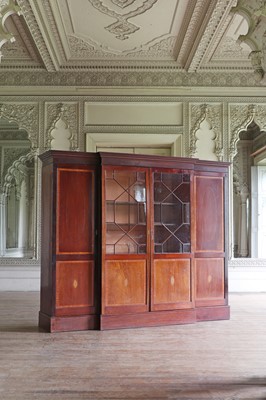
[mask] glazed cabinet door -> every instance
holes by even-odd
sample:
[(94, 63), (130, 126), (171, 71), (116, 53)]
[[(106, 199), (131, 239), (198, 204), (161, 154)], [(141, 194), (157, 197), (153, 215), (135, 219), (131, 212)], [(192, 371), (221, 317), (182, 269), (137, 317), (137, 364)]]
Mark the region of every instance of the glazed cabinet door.
[(152, 257), (151, 280), (151, 310), (155, 311), (162, 310), (172, 310), (193, 307), (193, 296), (191, 250), (191, 177), (189, 172), (174, 170), (170, 171), (160, 170), (154, 170), (152, 174), (152, 220), (153, 224), (152, 233)]
[(225, 271), (225, 213), (224, 202), (225, 192), (224, 174), (207, 173), (208, 175), (202, 173), (195, 177), (195, 210), (196, 230), (195, 253), (195, 275), (196, 297), (196, 306), (201, 307), (213, 305), (214, 306), (222, 305), (226, 304), (226, 291), (225, 284), (226, 280)]
[(95, 192), (95, 173), (94, 169), (86, 166), (64, 167), (58, 166), (56, 173), (56, 230), (55, 253), (56, 257), (55, 266), (55, 316), (71, 316), (95, 313), (95, 270), (94, 247), (94, 226), (95, 204), (94, 200)]
[(147, 206), (148, 188), (148, 170), (144, 168), (118, 167), (106, 166), (102, 172), (102, 179), (103, 185), (102, 194), (103, 200), (102, 233), (102, 314), (123, 314), (144, 312), (148, 311), (149, 285), (149, 241), (148, 237), (149, 227), (149, 211)]

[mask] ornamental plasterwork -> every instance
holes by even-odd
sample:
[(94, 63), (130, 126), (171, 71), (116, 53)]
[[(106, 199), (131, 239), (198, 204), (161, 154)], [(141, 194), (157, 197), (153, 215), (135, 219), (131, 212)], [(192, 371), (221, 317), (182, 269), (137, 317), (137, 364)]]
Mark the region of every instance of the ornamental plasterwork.
[(104, 86), (116, 86), (118, 81), (122, 87), (127, 86), (145, 86), (147, 82), (147, 76), (151, 86), (182, 86), (187, 87), (194, 86), (215, 87), (213, 86), (236, 87), (261, 87), (260, 83), (255, 80), (253, 72), (216, 72), (188, 73), (179, 71), (179, 67), (168, 70), (156, 67), (153, 69), (149, 64), (149, 71), (144, 68), (126, 68), (121, 70), (114, 68), (104, 67), (99, 69), (95, 68), (88, 71), (70, 72), (65, 71), (50, 73), (43, 71), (30, 71), (24, 72), (12, 71), (12, 75), (9, 71), (0, 70), (0, 86), (49, 86), (47, 87), (56, 86), (95, 86), (99, 87)]
[(13, 148), (5, 148), (4, 151), (4, 165), (2, 173), (2, 181), (4, 181), (8, 170), (11, 167), (15, 160), (19, 159), (20, 157), (25, 155), (29, 153), (29, 148), (17, 148), (11, 147)]
[(173, 36), (174, 37), (170, 37), (163, 39), (147, 48), (147, 49), (135, 52), (128, 53), (128, 56), (130, 56), (130, 58), (139, 58), (143, 59), (147, 58), (152, 59), (150, 58), (158, 59), (158, 57), (161, 59), (170, 59), (169, 54), (171, 55), (171, 59), (174, 60), (174, 51), (176, 42), (176, 38)]
[(266, 259), (252, 258), (235, 258), (237, 259), (233, 259), (229, 260), (228, 265), (230, 267), (234, 267), (232, 268), (239, 267), (247, 267), (245, 268), (252, 267), (266, 267)]
[(250, 46), (252, 50), (249, 56), (254, 69), (255, 75), (258, 80), (262, 80), (264, 78), (266, 70), (266, 38), (265, 31), (266, 9), (266, 4), (265, 0), (239, 0), (237, 6), (233, 11), (244, 16), (247, 19), (249, 26), (248, 34), (240, 36), (239, 40), (245, 42)]
[(71, 135), (69, 139), (70, 145), (70, 150), (78, 150), (78, 122), (77, 118), (78, 114), (78, 107), (77, 103), (73, 104), (74, 103), (48, 103), (46, 109), (47, 127), (45, 145), (45, 149), (51, 149), (51, 145), (53, 138), (54, 140), (52, 133), (55, 128), (58, 121), (61, 120), (66, 123), (66, 128), (69, 130)]
[(244, 130), (246, 130), (249, 124), (254, 120), (255, 112), (255, 105), (237, 105), (230, 105), (229, 109), (230, 133), (231, 137), (230, 142), (229, 153), (230, 161), (232, 161), (237, 152), (237, 143), (239, 139), (239, 133)]
[(4, 59), (10, 59), (14, 57), (21, 59), (29, 59), (29, 57), (25, 47), (21, 46), (21, 43), (17, 40), (12, 43), (11, 42), (7, 42), (3, 48), (3, 51), (2, 51)]
[(227, 36), (218, 47), (214, 54), (212, 58), (212, 60), (216, 60), (233, 59), (233, 60), (238, 59), (243, 59), (245, 62), (248, 57), (249, 53), (246, 49), (242, 48), (240, 44), (231, 37)]
[(123, 8), (127, 7), (132, 4), (133, 4), (135, 0), (111, 0), (112, 3), (123, 9)]
[(17, 129), (4, 131), (1, 129), (0, 135), (0, 140), (11, 141), (24, 140), (28, 140), (28, 133), (25, 131)]
[(190, 109), (191, 121), (190, 139), (189, 154), (190, 157), (195, 157), (197, 150), (197, 138), (196, 134), (205, 118), (209, 123), (213, 131), (215, 136), (213, 140), (215, 144), (214, 153), (219, 161), (223, 161), (223, 155), (222, 132), (222, 109), (221, 105), (194, 104), (192, 104)]
[(28, 26), (35, 43), (41, 56), (43, 62), (48, 72), (49, 71), (55, 71), (59, 68), (55, 63), (55, 59), (52, 59), (45, 42), (40, 29), (28, 0), (16, 0), (21, 10), (21, 12)]
[(266, 105), (256, 105), (256, 111), (254, 120), (259, 127), (261, 131), (266, 131)]
[(40, 60), (36, 50), (35, 44), (31, 39), (26, 28), (23, 23), (23, 19), (17, 15), (12, 15), (12, 24), (10, 28), (16, 40), (13, 44), (6, 43), (3, 49), (3, 65), (12, 61), (11, 63), (21, 67), (22, 64), (27, 65), (35, 66), (40, 64)]
[(4, 179), (3, 188), (3, 192), (7, 195), (11, 186), (12, 186), (12, 181), (14, 177), (15, 179), (17, 175), (20, 175), (21, 167), (25, 166), (25, 165), (28, 161), (36, 158), (38, 153), (34, 150), (31, 151), (26, 153), (27, 154), (23, 154), (17, 159), (13, 160), (12, 164), (8, 169), (5, 175)]
[(158, 58), (162, 59), (169, 60), (169, 54), (173, 54), (172, 55), (171, 59), (174, 60), (174, 50), (176, 39), (175, 37), (170, 37), (160, 40), (155, 43), (151, 45), (150, 43), (143, 45), (143, 49), (139, 51), (134, 50), (130, 51), (125, 51), (119, 54), (111, 53), (103, 48), (94, 43), (89, 43), (83, 40), (72, 35), (68, 35), (68, 41), (71, 54), (71, 58), (84, 60), (84, 58), (103, 59), (136, 59), (152, 59), (150, 58), (158, 59)]
[[(5, 23), (6, 19), (11, 15), (16, 13), (20, 15), (20, 7), (19, 7), (15, 4), (13, 0), (5, 1), (7, 0), (1, 0), (0, 3), (0, 49), (5, 43), (9, 42), (13, 43), (15, 40), (15, 38), (12, 33), (10, 33), (6, 30)], [(0, 51), (0, 62), (2, 56), (1, 49)]]
[[(197, 0), (195, 6), (193, 2), (190, 2), (188, 6), (190, 8), (189, 13), (191, 13), (191, 18), (188, 18), (187, 23), (187, 28), (186, 33), (181, 46), (178, 53), (178, 59), (182, 65), (185, 65), (186, 61), (186, 59), (188, 56), (187, 52), (193, 42), (194, 42), (195, 38), (195, 32), (198, 32), (198, 27), (200, 26), (203, 9), (206, 4), (206, 0)], [(194, 5), (194, 10), (193, 8)]]
[(80, 59), (94, 57), (104, 58), (111, 57), (109, 53), (97, 48), (96, 49), (96, 45), (91, 44), (81, 39), (71, 35), (69, 35), (68, 38), (69, 47), (71, 54), (71, 58)]
[(196, 51), (193, 56), (193, 60), (188, 67), (188, 71), (195, 71), (199, 68), (202, 61), (207, 51), (211, 41), (215, 35), (219, 26), (220, 28), (221, 23), (226, 20), (227, 16), (230, 11), (232, 7), (236, 5), (237, 0), (229, 0), (225, 1), (223, 0), (219, 0), (215, 3), (215, 7), (213, 9), (212, 14), (202, 36), (199, 44)]
[(258, 125), (261, 130), (266, 130), (266, 106), (260, 105), (241, 105), (230, 105), (229, 109), (230, 111), (230, 130), (231, 136), (229, 152), (230, 160), (232, 161), (237, 151), (237, 143), (239, 139), (239, 133), (247, 129), (248, 125), (253, 121)]
[(38, 114), (38, 108), (39, 110), (38, 104), (31, 104), (7, 103), (1, 104), (0, 102), (0, 116), (10, 121), (15, 121), (18, 125), (20, 129), (25, 129), (28, 134), (28, 138), (31, 142), (32, 148), (37, 148), (38, 146), (39, 121)]
[[(114, 34), (117, 39), (122, 40), (128, 39), (130, 35), (140, 29), (138, 26), (128, 21), (128, 20), (140, 15), (144, 13), (152, 7), (158, 0), (144, 0), (141, 6), (127, 13), (119, 13), (107, 7), (102, 0), (88, 0), (92, 6), (102, 13), (107, 15), (117, 20), (113, 23), (105, 27), (110, 33)], [(128, 0), (127, 5), (135, 3)], [(123, 1), (120, 1), (120, 7), (122, 3), (127, 4)], [(113, 4), (116, 3), (112, 0)]]
[(242, 146), (236, 146), (238, 147), (236, 156), (234, 157), (233, 164), (233, 183), (236, 194), (238, 194), (241, 196), (249, 196), (250, 192), (250, 175), (252, 160), (250, 156), (252, 145), (249, 141), (244, 140), (239, 142)]

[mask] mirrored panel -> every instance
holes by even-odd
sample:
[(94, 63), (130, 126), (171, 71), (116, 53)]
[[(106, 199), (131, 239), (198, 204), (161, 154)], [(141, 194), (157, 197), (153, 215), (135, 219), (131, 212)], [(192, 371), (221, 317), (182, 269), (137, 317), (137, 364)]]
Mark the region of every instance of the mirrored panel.
[(15, 122), (10, 122), (4, 119), (0, 119), (0, 164), (1, 168), (0, 193), (0, 257), (6, 257), (35, 258), (35, 225), (36, 206), (35, 197), (35, 156), (31, 149), (31, 143), (25, 130), (19, 128)]

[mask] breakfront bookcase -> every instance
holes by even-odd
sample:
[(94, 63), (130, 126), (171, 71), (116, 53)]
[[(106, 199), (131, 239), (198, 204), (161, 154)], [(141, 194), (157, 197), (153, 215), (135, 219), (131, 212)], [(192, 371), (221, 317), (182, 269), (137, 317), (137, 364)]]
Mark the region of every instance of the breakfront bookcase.
[(43, 164), (42, 171), (42, 239), (41, 262), (41, 302), (38, 326), (51, 332), (97, 329), (110, 329), (190, 323), (207, 320), (229, 319), (227, 274), (228, 202), (228, 163), (204, 161), (198, 159), (111, 153), (95, 153), (48, 151), (40, 156)]

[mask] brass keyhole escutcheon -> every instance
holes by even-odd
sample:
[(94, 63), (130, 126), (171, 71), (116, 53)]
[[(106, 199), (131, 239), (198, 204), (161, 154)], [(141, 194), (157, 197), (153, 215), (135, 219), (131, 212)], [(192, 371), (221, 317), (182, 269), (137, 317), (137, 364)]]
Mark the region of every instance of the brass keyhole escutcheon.
[(175, 283), (175, 279), (174, 276), (171, 276), (170, 281), (170, 282), (173, 287)]

